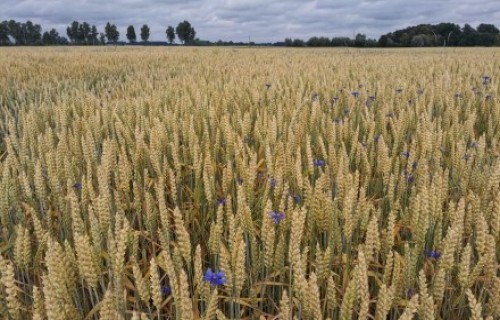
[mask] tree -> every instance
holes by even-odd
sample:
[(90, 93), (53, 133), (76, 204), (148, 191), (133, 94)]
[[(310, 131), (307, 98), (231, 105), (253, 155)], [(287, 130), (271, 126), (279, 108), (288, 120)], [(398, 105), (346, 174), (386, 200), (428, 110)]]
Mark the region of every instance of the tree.
[(116, 43), (119, 39), (119, 33), (117, 30), (117, 26), (108, 22), (107, 23), (105, 27), (105, 33), (106, 37), (108, 40), (108, 42), (111, 42)]
[(389, 36), (385, 35), (383, 35), (379, 38), (378, 42), (381, 47), (385, 47), (389, 46), (389, 40), (390, 40)]
[(136, 42), (136, 35), (135, 30), (132, 24), (127, 28), (127, 32), (126, 36), (129, 42), (132, 43)]
[(81, 38), (81, 42), (85, 44), (90, 44), (91, 42), (91, 27), (87, 22), (83, 22), (79, 27), (79, 30), (81, 34), (80, 36)]
[(331, 45), (331, 40), (327, 37), (319, 37), (319, 45), (322, 47), (327, 47)]
[(90, 38), (92, 45), (96, 45), (98, 41), (98, 37), (97, 39), (98, 34), (99, 34), (95, 25), (92, 25), (91, 31)]
[(366, 44), (367, 38), (366, 40), (366, 35), (358, 33), (355, 38), (354, 42), (354, 46), (359, 47), (364, 47)]
[(70, 26), (67, 27), (66, 32), (68, 36), (72, 43), (77, 44), (82, 44), (85, 39), (85, 37), (82, 25), (77, 21), (73, 21)]
[(306, 42), (307, 46), (314, 47), (326, 47), (331, 45), (331, 41), (329, 38), (325, 37), (319, 37), (313, 36)]
[(292, 43), (292, 46), (297, 47), (303, 47), (305, 46), (305, 42), (301, 39), (294, 39)]
[(9, 33), (8, 23), (7, 21), (3, 21), (0, 25), (0, 46), (4, 45), (8, 45), (10, 44)]
[(319, 46), (319, 38), (315, 36), (311, 37), (308, 41), (307, 39), (306, 45), (310, 47), (314, 47)]
[(141, 40), (144, 42), (148, 42), (150, 35), (150, 29), (147, 24), (144, 24), (141, 29)]
[(469, 34), (477, 32), (473, 27), (468, 24), (465, 24), (463, 28), (462, 29), (462, 33), (465, 34)]
[(476, 28), (478, 32), (484, 33), (499, 34), (500, 32), (500, 30), (497, 28), (492, 24), (486, 24), (482, 23)]
[(91, 26), (88, 22), (79, 23), (78, 21), (74, 21), (67, 27), (66, 32), (68, 37), (73, 44), (84, 45), (93, 45), (97, 44), (98, 39), (97, 38), (98, 34), (99, 34), (95, 25)]
[(54, 45), (59, 44), (60, 40), (59, 34), (58, 33), (55, 29), (51, 29), (49, 32), (45, 31), (42, 37), (42, 43), (45, 45)]
[(7, 27), (9, 31), (9, 35), (15, 40), (15, 44), (17, 45), (22, 44), (22, 40), (24, 39), (23, 34), (21, 27), (21, 24), (17, 22), (14, 20), (9, 20), (7, 23)]
[(99, 36), (99, 42), (101, 45), (105, 45), (106, 41), (106, 38), (104, 33), (100, 33)]
[(169, 43), (172, 44), (174, 42), (175, 38), (175, 31), (173, 27), (172, 26), (168, 26), (168, 28), (166, 30), (166, 36)]
[(338, 47), (345, 46), (349, 46), (352, 44), (352, 40), (350, 38), (346, 37), (333, 37), (330, 42), (330, 46)]
[(177, 36), (182, 43), (184, 44), (188, 44), (194, 40), (196, 33), (195, 29), (194, 29), (188, 21), (184, 20), (183, 22), (179, 23), (177, 27), (176, 28), (176, 32)]
[(443, 40), (438, 43), (435, 44), (453, 45), (457, 45), (462, 32), (460, 26), (456, 24), (450, 23), (439, 23), (439, 24), (432, 26), (432, 31), (434, 31), (439, 37), (440, 35), (442, 39)]
[(42, 43), (45, 45), (49, 45), (53, 44), (49, 32), (45, 31), (42, 36)]
[(29, 45), (40, 44), (42, 39), (41, 26), (38, 24), (34, 24), (30, 21), (27, 21), (24, 25), (23, 23), (23, 28), (25, 31), (25, 44)]
[(57, 45), (68, 45), (69, 43), (68, 39), (67, 38), (63, 36), (59, 36), (57, 41)]
[(478, 32), (475, 39), (475, 45), (482, 46), (494, 46), (496, 42), (497, 38), (497, 35), (493, 33), (484, 33)]
[(79, 23), (77, 21), (73, 21), (70, 26), (69, 25), (66, 29), (66, 33), (69, 39), (72, 43), (74, 43), (76, 42), (76, 38), (77, 36)]
[(13, 41), (17, 45), (31, 45), (54, 44), (67, 44), (68, 42), (66, 38), (59, 36), (58, 32), (54, 29), (51, 30), (42, 34), (42, 28), (39, 24), (35, 24), (29, 20), (24, 23), (18, 22), (14, 20), (4, 21), (0, 23), (0, 45), (10, 45)]
[(419, 47), (430, 46), (433, 44), (434, 40), (434, 39), (432, 36), (424, 34), (420, 34), (413, 36), (410, 43), (412, 45), (410, 46)]
[(4, 29), (3, 34), (7, 31), (7, 35), (2, 36), (4, 41), (6, 40), (5, 37), (12, 37), (15, 41), (16, 45), (28, 45), (41, 44), (42, 39), (41, 26), (37, 24), (33, 24), (30, 20), (25, 23), (21, 23), (14, 20), (11, 20), (7, 22), (6, 21), (2, 22), (3, 28)]

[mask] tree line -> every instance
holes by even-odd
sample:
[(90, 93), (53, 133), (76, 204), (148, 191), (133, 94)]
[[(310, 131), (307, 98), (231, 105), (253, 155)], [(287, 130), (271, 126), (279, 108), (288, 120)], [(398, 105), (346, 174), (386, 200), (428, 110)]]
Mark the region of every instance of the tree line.
[[(0, 46), (15, 45), (65, 45), (69, 44), (80, 45), (92, 45), (117, 44), (120, 40), (120, 33), (116, 25), (109, 22), (105, 25), (103, 32), (99, 32), (96, 26), (85, 22), (73, 21), (66, 29), (66, 36), (60, 36), (56, 29), (51, 29), (42, 33), (42, 26), (34, 23), (30, 21), (20, 22), (11, 19), (10, 21), (4, 21), (0, 23)], [(184, 20), (178, 24), (176, 28), (172, 26), (168, 26), (165, 32), (168, 43), (173, 44), (177, 38), (182, 44), (194, 44), (196, 32), (188, 21)], [(144, 43), (148, 43), (150, 36), (150, 27), (145, 23), (140, 29), (140, 40)], [(125, 36), (129, 43), (137, 43), (137, 36), (133, 25), (129, 25)]]
[(325, 37), (320, 37), (312, 36), (309, 40), (305, 41), (301, 39), (296, 39), (286, 38), (284, 42), (284, 46), (295, 47), (341, 47), (345, 46), (350, 47), (374, 47), (378, 46), (377, 40), (373, 39), (369, 39), (363, 34), (358, 33), (353, 39), (346, 37), (335, 37), (331, 38)]
[(482, 23), (475, 28), (466, 23), (462, 28), (458, 24), (448, 23), (440, 23), (435, 25), (427, 24), (421, 24), (392, 32), (381, 36), (378, 42), (381, 47), (407, 47), (411, 46), (415, 47), (434, 46), (500, 46), (500, 31), (495, 25)]
[[(307, 40), (287, 38), (282, 42), (268, 43), (259, 45), (289, 46), (294, 47), (333, 47), (337, 46), (360, 47), (419, 47), (442, 46), (500, 46), (500, 31), (494, 24), (481, 23), (475, 28), (466, 23), (463, 27), (453, 23), (440, 23), (438, 24), (421, 24), (390, 32), (381, 36), (378, 40), (369, 38), (364, 34), (359, 33), (352, 39), (348, 37), (337, 37), (331, 38), (313, 36)], [(99, 45), (125, 43), (120, 41), (120, 33), (116, 25), (108, 22), (101, 33), (97, 27), (86, 22), (73, 21), (66, 29), (66, 36), (61, 36), (54, 27), (44, 33), (41, 26), (30, 21), (22, 22), (12, 20), (0, 22), (0, 46), (11, 45)], [(195, 38), (196, 32), (194, 28), (188, 21), (184, 20), (175, 27), (169, 25), (165, 31), (165, 36), (168, 43), (173, 44), (178, 40), (181, 44), (198, 45), (256, 45), (252, 42), (246, 43), (240, 42), (206, 41)], [(133, 24), (127, 27), (125, 37), (130, 44), (149, 44), (150, 30), (149, 25), (145, 24), (140, 28), (139, 41)]]
[(381, 36), (378, 40), (374, 39), (369, 39), (363, 34), (357, 34), (353, 39), (346, 37), (336, 37), (332, 38), (324, 37), (312, 37), (308, 40), (286, 38), (284, 42), (284, 46), (299, 47), (333, 47), (338, 46), (361, 47), (421, 47), (444, 46), (500, 46), (500, 31), (495, 25), (482, 23), (475, 28), (466, 23), (462, 28), (458, 24), (450, 23), (440, 23), (435, 25), (429, 24), (421, 24), (390, 32)]

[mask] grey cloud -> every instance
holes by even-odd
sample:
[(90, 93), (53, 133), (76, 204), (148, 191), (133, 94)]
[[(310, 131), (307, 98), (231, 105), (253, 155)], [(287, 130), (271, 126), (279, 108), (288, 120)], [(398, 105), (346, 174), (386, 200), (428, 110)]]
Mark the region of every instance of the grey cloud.
[(138, 29), (146, 22), (151, 28), (153, 40), (165, 40), (165, 28), (169, 25), (175, 26), (183, 20), (188, 20), (196, 28), (198, 38), (215, 41), (220, 40), (248, 41), (249, 35), (253, 41), (263, 42), (270, 41), (281, 41), (286, 37), (294, 37), (306, 39), (312, 36), (351, 36), (358, 32), (366, 33), (369, 37), (377, 38), (382, 34), (407, 26), (422, 23), (452, 22), (461, 24), (468, 23), (474, 26), (482, 22), (494, 23), (500, 20), (500, 1), (482, 0), (366, 0), (361, 1), (345, 0), (171, 0), (118, 0), (106, 2), (101, 0), (83, 0), (79, 1), (67, 0), (1, 0), (0, 5), (0, 20), (14, 19), (20, 21), (31, 20), (42, 25), (45, 30), (54, 27), (64, 36), (65, 29), (73, 20), (84, 21), (94, 24), (102, 31), (107, 21), (117, 24), (124, 40), (125, 28), (131, 23)]

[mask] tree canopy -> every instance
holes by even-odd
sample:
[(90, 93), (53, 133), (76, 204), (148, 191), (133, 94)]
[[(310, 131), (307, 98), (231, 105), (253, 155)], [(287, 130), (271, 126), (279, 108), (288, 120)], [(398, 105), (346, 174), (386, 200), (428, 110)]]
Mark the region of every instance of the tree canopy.
[(180, 22), (176, 28), (176, 32), (177, 36), (182, 43), (184, 44), (188, 44), (192, 42), (195, 38), (196, 32), (195, 30), (188, 21), (184, 20), (183, 22)]
[(67, 44), (67, 39), (63, 37), (60, 37), (58, 32), (57, 32), (54, 28), (49, 31), (44, 32), (42, 36), (42, 43), (46, 45), (58, 45)]
[(129, 27), (128, 25), (126, 36), (128, 40), (130, 43), (134, 43), (136, 40), (136, 35), (135, 30), (133, 26), (134, 25), (130, 25)]
[(97, 29), (95, 25), (90, 26), (90, 24), (86, 22), (81, 23), (77, 21), (74, 21), (67, 27), (66, 32), (68, 37), (73, 44), (86, 45), (93, 45), (97, 44), (98, 40), (97, 38), (98, 34)]
[(148, 25), (146, 24), (144, 24), (141, 28), (141, 40), (144, 42), (148, 42), (150, 35), (150, 29)]
[(173, 27), (172, 26), (168, 26), (166, 30), (166, 36), (169, 43), (172, 44), (174, 42), (175, 38), (175, 31)]
[(116, 26), (117, 25), (111, 24), (108, 21), (105, 27), (105, 35), (108, 40), (108, 42), (112, 42), (114, 43), (118, 42), (119, 38), (119, 33)]
[(29, 20), (24, 23), (18, 22), (14, 20), (7, 21), (3, 21), (0, 25), (0, 44), (5, 45), (13, 44), (20, 45), (38, 45), (42, 44), (42, 29), (39, 24), (35, 24)]

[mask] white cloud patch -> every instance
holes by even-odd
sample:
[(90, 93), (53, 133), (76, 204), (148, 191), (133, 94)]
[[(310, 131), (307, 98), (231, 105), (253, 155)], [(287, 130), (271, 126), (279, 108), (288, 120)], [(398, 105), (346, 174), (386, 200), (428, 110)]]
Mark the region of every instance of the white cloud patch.
[(377, 38), (382, 34), (404, 27), (421, 23), (453, 22), (462, 25), (466, 23), (476, 26), (480, 23), (495, 23), (500, 21), (500, 1), (484, 0), (368, 0), (361, 1), (345, 0), (155, 0), (118, 0), (106, 2), (101, 0), (82, 0), (78, 1), (66, 0), (1, 0), (0, 5), (0, 20), (32, 21), (41, 24), (45, 31), (54, 27), (64, 36), (66, 27), (75, 20), (96, 25), (101, 32), (108, 21), (117, 25), (124, 41), (127, 26), (131, 24), (135, 26), (137, 32), (144, 23), (151, 27), (151, 40), (165, 40), (165, 30), (168, 25), (176, 26), (181, 21), (188, 20), (197, 31), (197, 37), (213, 41), (219, 40), (248, 41), (248, 37), (257, 42), (270, 42), (281, 41), (286, 37), (307, 39), (312, 36), (352, 36), (359, 32), (367, 34), (370, 38)]

